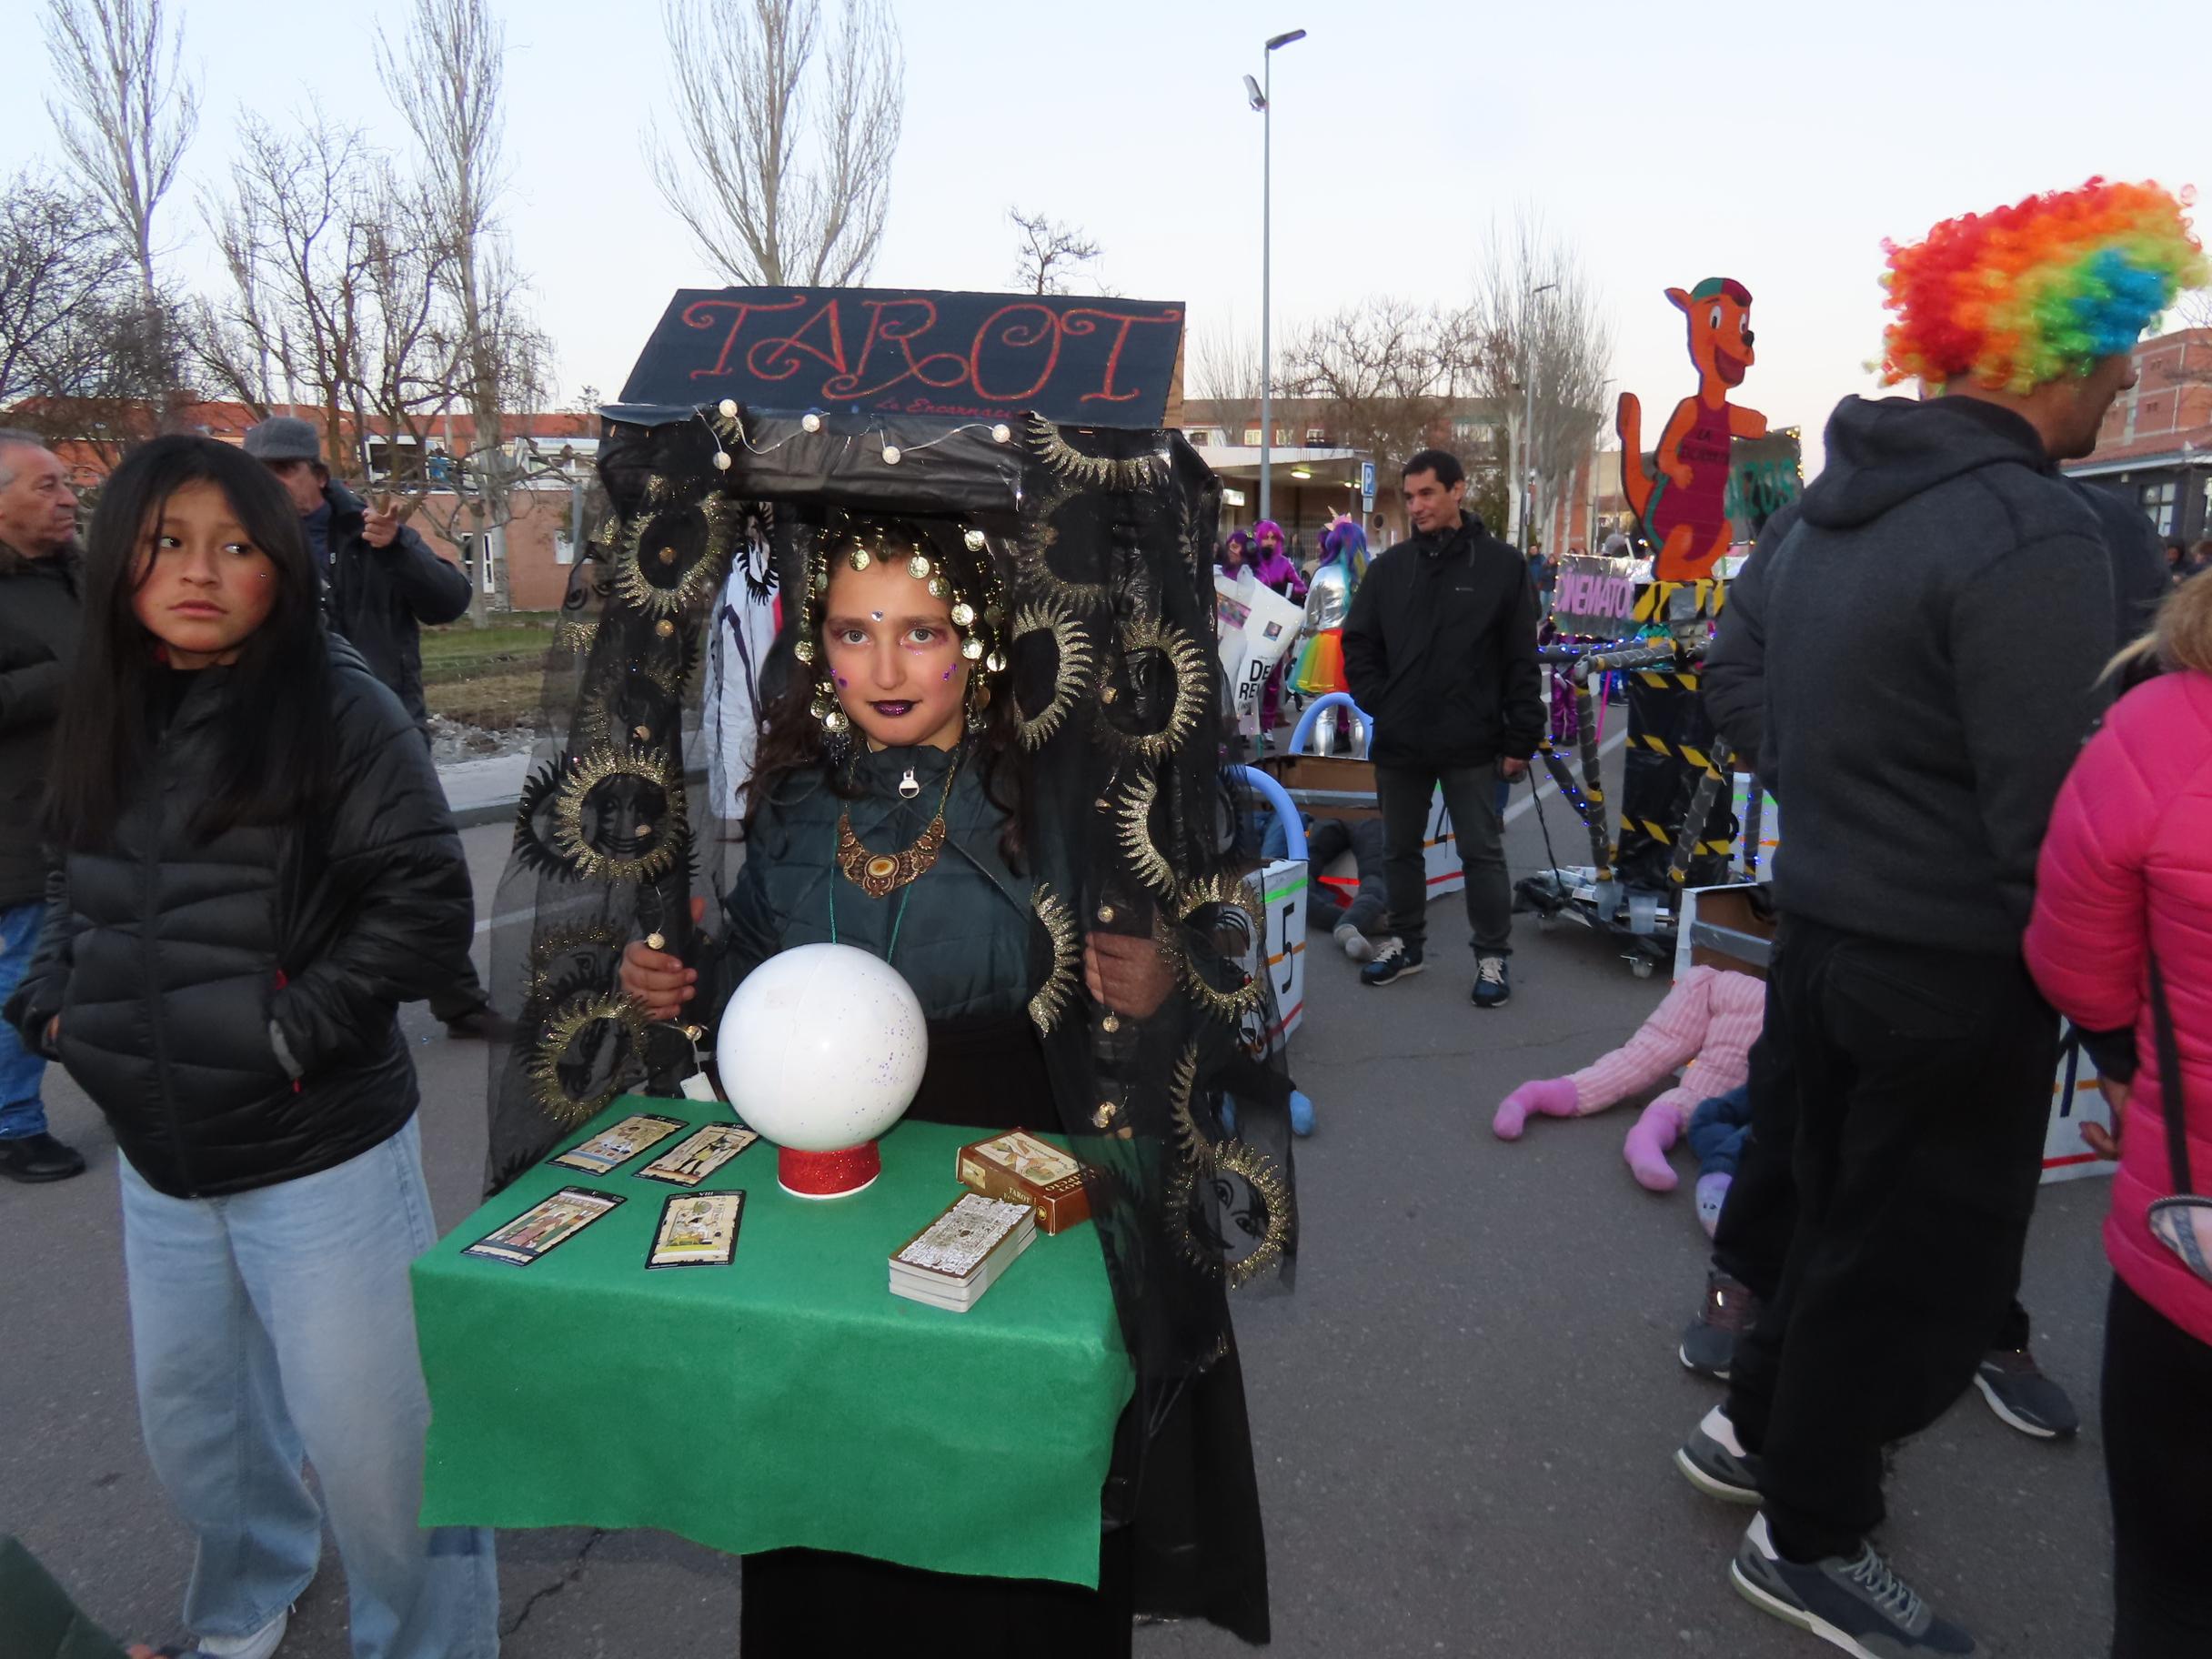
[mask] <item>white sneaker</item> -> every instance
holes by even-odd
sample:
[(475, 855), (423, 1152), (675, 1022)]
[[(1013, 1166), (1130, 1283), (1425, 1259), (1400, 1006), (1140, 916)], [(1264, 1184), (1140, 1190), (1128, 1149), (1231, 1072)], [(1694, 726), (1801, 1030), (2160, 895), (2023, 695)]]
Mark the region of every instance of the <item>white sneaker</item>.
[(1347, 921), (1336, 925), (1332, 935), (1349, 959), (1358, 964), (1372, 960), (1376, 953), (1374, 945), (1356, 928)]
[(257, 1631), (243, 1636), (228, 1637), (200, 1637), (197, 1642), (196, 1654), (204, 1659), (269, 1659), (277, 1650), (287, 1632), (291, 1609), (287, 1607)]

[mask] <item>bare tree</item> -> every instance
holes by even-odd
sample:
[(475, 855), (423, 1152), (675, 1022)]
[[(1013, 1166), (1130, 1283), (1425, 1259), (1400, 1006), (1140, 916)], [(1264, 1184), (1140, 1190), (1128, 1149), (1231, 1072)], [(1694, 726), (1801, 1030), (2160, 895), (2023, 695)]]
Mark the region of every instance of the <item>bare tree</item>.
[(0, 399), (9, 424), (91, 446), (103, 458), (115, 459), (124, 446), (152, 432), (150, 412), (183, 377), (175, 349), (183, 334), (170, 296), (158, 291), (150, 305), (140, 289), (133, 253), (93, 205), (56, 182), (26, 171), (9, 181), (0, 205)]
[(1099, 244), (1082, 235), (1079, 227), (1056, 222), (1044, 214), (1025, 214), (1018, 208), (1009, 208), (1008, 220), (1020, 234), (1015, 281), (1021, 290), (1042, 296), (1070, 293), (1074, 268), (1096, 261), (1101, 251)]
[(899, 35), (884, 0), (840, 0), (836, 27), (823, 43), (820, 0), (664, 0), (663, 19), (673, 70), (675, 145), (656, 123), (647, 138), (646, 154), (656, 185), (703, 254), (735, 283), (846, 287), (866, 275), (880, 238), (902, 116), (904, 62)]
[(1527, 494), (1520, 483), (1533, 479), (1536, 520), (1544, 521), (1602, 427), (1613, 339), (1587, 271), (1572, 242), (1548, 229), (1537, 209), (1523, 207), (1508, 228), (1493, 224), (1484, 238), (1470, 304), (1454, 320), (1454, 377), (1505, 410), (1513, 440), (1515, 484), (1508, 539), (1522, 540), (1530, 528), (1522, 522)]
[[(413, 0), (407, 35), (397, 49), (378, 33), (377, 64), (386, 90), (415, 134), (428, 221), (447, 256), (437, 266), (458, 320), (458, 359), (472, 431), (464, 467), (478, 487), (467, 500), (474, 535), (502, 528), (512, 518), (515, 462), (509, 449), (506, 414), (539, 400), (545, 352), (523, 304), (525, 287), (498, 222), (498, 204), (505, 189), (503, 160), (505, 30), (485, 0)], [(494, 562), (495, 591), (488, 597), (478, 584), (474, 608), (479, 622), (488, 602), (504, 609), (510, 597), (504, 559)]]
[(1294, 332), (1283, 352), (1280, 373), (1283, 387), (1293, 394), (1323, 399), (1326, 424), (1342, 444), (1371, 453), (1380, 469), (1393, 468), (1427, 444), (1434, 424), (1447, 414), (1451, 405), (1453, 336), (1448, 320), (1434, 310), (1398, 298), (1381, 297), (1360, 302)]
[(1265, 377), (1258, 337), (1239, 328), (1234, 315), (1231, 314), (1195, 335), (1191, 343), (1192, 381), (1195, 396), (1210, 399), (1251, 404), (1256, 411)]
[(143, 295), (150, 307), (156, 299), (152, 229), (155, 212), (175, 180), (179, 162), (197, 126), (198, 89), (181, 68), (182, 30), (170, 28), (160, 0), (53, 0), (45, 20), (46, 47), (56, 92), (45, 104), (73, 171), (94, 193), (115, 232), (136, 256)]
[(203, 301), (196, 340), (203, 367), (219, 387), (264, 413), (275, 403), (312, 403), (319, 410), (326, 459), (342, 476), (360, 475), (361, 365), (371, 222), (381, 215), (381, 204), (364, 200), (365, 183), (388, 177), (358, 133), (317, 119), (300, 121), (281, 132), (251, 114), (241, 120), (228, 198), (203, 203), (203, 212), (231, 282), (222, 301)]
[(80, 363), (106, 325), (105, 297), (134, 275), (130, 250), (85, 203), (55, 182), (26, 169), (7, 182), (0, 205), (0, 407), (54, 394), (77, 378)]

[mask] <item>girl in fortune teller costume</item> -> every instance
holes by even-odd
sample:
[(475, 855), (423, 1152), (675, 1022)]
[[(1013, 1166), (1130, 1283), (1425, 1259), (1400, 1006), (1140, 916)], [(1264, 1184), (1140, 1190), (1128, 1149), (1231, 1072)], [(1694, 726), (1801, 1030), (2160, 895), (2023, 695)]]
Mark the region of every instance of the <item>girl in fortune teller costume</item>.
[[(1264, 1558), (1241, 1371), (1224, 1301), (1229, 1284), (1284, 1271), (1295, 1242), (1286, 1137), (1267, 1129), (1287, 1111), (1288, 1080), (1246, 1057), (1238, 1024), (1265, 1009), (1265, 988), (1234, 965), (1257, 914), (1248, 892), (1212, 861), (1211, 574), (1188, 537), (1155, 538), (1148, 460), (1089, 469), (1025, 501), (1024, 557), (1002, 577), (986, 532), (962, 520), (831, 515), (821, 529), (802, 528), (804, 590), (786, 599), (789, 678), (769, 699), (748, 805), (745, 863), (724, 900), (720, 937), (683, 959), (637, 941), (624, 950), (619, 982), (653, 1019), (712, 1021), (749, 971), (783, 949), (831, 941), (878, 953), (910, 983), (930, 1021), (929, 1069), (908, 1117), (994, 1131), (1058, 1120), (1081, 1163), (1138, 1387), (1121, 1425), (1103, 1495), (1099, 1588), (932, 1574), (860, 1556), (789, 1548), (744, 1557), (742, 1647), (747, 1655), (912, 1651), (920, 1630), (986, 1652), (1042, 1649), (1071, 1659), (1130, 1654), (1134, 1615), (1205, 1616), (1255, 1643), (1268, 1639)], [(1220, 1114), (1231, 1086), (1244, 1139), (1230, 1138)]]

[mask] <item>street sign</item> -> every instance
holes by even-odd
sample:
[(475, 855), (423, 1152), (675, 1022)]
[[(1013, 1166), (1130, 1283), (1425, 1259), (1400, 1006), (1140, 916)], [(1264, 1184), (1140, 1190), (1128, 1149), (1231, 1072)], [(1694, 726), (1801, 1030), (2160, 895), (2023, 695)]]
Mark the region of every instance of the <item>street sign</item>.
[(1374, 508), (1376, 488), (1376, 469), (1373, 461), (1362, 462), (1360, 481), (1363, 513), (1372, 513)]

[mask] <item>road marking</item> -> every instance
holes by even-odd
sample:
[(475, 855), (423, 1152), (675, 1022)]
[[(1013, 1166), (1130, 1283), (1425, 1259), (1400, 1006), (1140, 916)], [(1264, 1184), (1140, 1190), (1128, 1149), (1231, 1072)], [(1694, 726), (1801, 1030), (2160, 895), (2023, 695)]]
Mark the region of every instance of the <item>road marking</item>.
[[(1522, 796), (1508, 806), (1503, 821), (1510, 824), (1524, 814), (1545, 794), (1556, 799), (1558, 792), (1556, 783), (1546, 771), (1543, 775), (1537, 794)], [(1626, 742), (1628, 734), (1624, 728), (1601, 742), (1599, 751), (1601, 758), (1622, 747)], [(1576, 755), (1571, 752), (1564, 755), (1572, 766)], [(1532, 767), (1538, 767), (1541, 762), (1531, 760)]]

